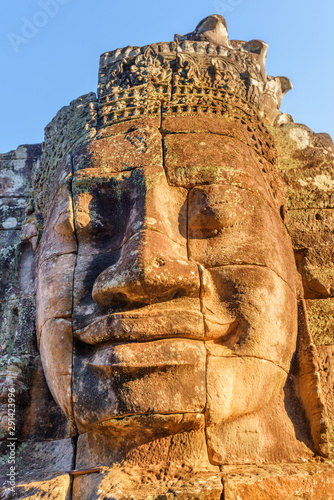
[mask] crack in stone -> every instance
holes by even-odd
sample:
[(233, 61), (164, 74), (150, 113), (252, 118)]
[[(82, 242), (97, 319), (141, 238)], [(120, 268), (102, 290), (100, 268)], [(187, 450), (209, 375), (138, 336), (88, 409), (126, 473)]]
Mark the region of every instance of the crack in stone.
[[(203, 342), (206, 354), (205, 371), (205, 379), (206, 395), (206, 399), (204, 411), (204, 429), (206, 446), (208, 459), (210, 463), (209, 450), (208, 444), (207, 425), (206, 418), (208, 399), (208, 352), (206, 346), (205, 339)], [(207, 328), (205, 318), (203, 311), (204, 310), (203, 299), (202, 288), (203, 290), (203, 267), (199, 265), (198, 268), (199, 272), (200, 288), (200, 307), (203, 319), (204, 337), (205, 337), (207, 332)]]
[(286, 369), (277, 363), (271, 360), (258, 356), (252, 355), (248, 355), (233, 353), (232, 355), (226, 356), (215, 355), (209, 354), (214, 358), (239, 358), (244, 359), (244, 358), (248, 359), (248, 358), (252, 359), (256, 359), (267, 362), (272, 364), (283, 371), (288, 375), (289, 375), (289, 370)]
[[(71, 171), (71, 177), (69, 185), (69, 189), (71, 194), (71, 199), (73, 218), (74, 235), (76, 240), (77, 248), (76, 257), (73, 271), (72, 286), (72, 306), (71, 317), (72, 339), (72, 356), (71, 379), (71, 402), (73, 425), (77, 431), (77, 426), (75, 420), (74, 407), (73, 398), (74, 376), (74, 348), (73, 329), (74, 331), (73, 324), (74, 303), (74, 299), (75, 273), (77, 264), (79, 244), (78, 239), (74, 217), (75, 217), (74, 207), (73, 188), (74, 168), (73, 155), (72, 153), (70, 157)], [(74, 455), (73, 460), (76, 461), (76, 447), (74, 447)], [(71, 492), (71, 498), (72, 496), (72, 490)]]
[(157, 417), (162, 416), (167, 416), (178, 415), (182, 416), (182, 421), (186, 415), (197, 415), (204, 414), (204, 409), (201, 411), (192, 411), (194, 412), (188, 411), (183, 413), (179, 411), (162, 413), (163, 412), (155, 413), (156, 412), (148, 413), (147, 412), (141, 413), (133, 413), (125, 414), (119, 417), (111, 417), (101, 421), (94, 423), (92, 427), (88, 428), (85, 432), (79, 434), (82, 436), (89, 432), (91, 432), (99, 428), (101, 425), (111, 421), (120, 421), (130, 418), (135, 419), (142, 416), (146, 417), (157, 416)]

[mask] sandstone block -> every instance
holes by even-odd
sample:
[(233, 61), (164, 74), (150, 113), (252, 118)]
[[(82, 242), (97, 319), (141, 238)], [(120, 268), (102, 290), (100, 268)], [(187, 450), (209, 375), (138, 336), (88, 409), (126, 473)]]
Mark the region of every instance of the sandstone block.
[(270, 200), (271, 199), (260, 172), (260, 165), (253, 150), (236, 139), (210, 134), (198, 133), (196, 134), (176, 134), (168, 135), (164, 138), (165, 160), (165, 167), (170, 184), (180, 186), (191, 187), (195, 185), (224, 183), (237, 185), (245, 188), (249, 183), (256, 184), (256, 189)]
[(0, 296), (0, 301), (5, 301), (17, 299), (21, 297), (34, 295), (35, 290), (33, 278), (32, 274), (33, 270), (33, 252), (32, 248), (21, 243), (20, 234), (20, 230), (4, 230), (0, 232), (0, 267), (2, 270), (2, 274)]
[(333, 162), (319, 166), (306, 166), (303, 168), (293, 168), (284, 173), (283, 178), (287, 186), (285, 189), (285, 200), (288, 209), (298, 210), (309, 209), (329, 209), (334, 208), (333, 186), (334, 181), (333, 168)]
[(30, 182), (32, 167), (36, 162), (41, 153), (41, 146), (39, 145), (34, 146), (32, 145), (27, 146), (21, 145), (14, 151), (0, 155), (0, 195), (3, 197), (29, 197), (30, 189)]
[(56, 477), (44, 480), (30, 481), (23, 481), (14, 488), (14, 493), (5, 488), (0, 495), (0, 500), (19, 500), (23, 499), (38, 500), (40, 497), (48, 500), (70, 500), (71, 496), (71, 481), (69, 475), (57, 475)]
[(279, 466), (267, 466), (259, 468), (245, 469), (233, 468), (230, 474), (227, 469), (224, 475), (224, 490), (225, 500), (269, 500), (273, 499), (278, 500), (305, 498), (312, 500), (330, 500), (334, 499), (333, 486), (334, 475), (333, 466), (329, 463), (324, 464), (287, 465)]
[(334, 240), (334, 217), (333, 210), (324, 209), (320, 210), (309, 209), (307, 210), (293, 210), (288, 212), (287, 224), (289, 228), (294, 248), (302, 248), (328, 246), (333, 246)]
[(322, 392), (324, 399), (329, 421), (328, 437), (329, 441), (329, 447), (332, 458), (334, 454), (334, 393), (333, 389), (334, 385), (334, 345), (328, 346), (317, 346), (317, 352)]
[(150, 166), (142, 169), (137, 169), (121, 174), (109, 176), (96, 169), (88, 169), (78, 172), (74, 179), (75, 222), (79, 241), (79, 254), (104, 253), (117, 250), (132, 236), (138, 231), (146, 229), (161, 232), (177, 243), (186, 247), (187, 221), (187, 190), (180, 188), (171, 188), (168, 184), (163, 168)]
[(322, 300), (307, 300), (306, 304), (311, 336), (314, 343), (318, 346), (334, 345), (334, 327), (333, 323), (334, 307), (334, 299), (324, 299)]
[(25, 210), (27, 202), (25, 198), (0, 198), (0, 229), (20, 229), (25, 216)]
[(296, 347), (297, 331), (297, 305), (295, 296), (288, 285), (284, 282), (272, 271), (264, 267), (248, 266), (227, 266), (203, 271), (202, 280), (202, 292), (201, 297), (206, 328), (207, 348), (212, 355), (219, 356), (247, 356), (259, 358), (271, 362), (274, 370), (276, 364), (288, 373), (290, 367), (291, 359)]
[[(74, 321), (75, 327), (81, 325), (79, 330), (74, 331), (75, 337), (87, 343), (92, 344), (109, 340), (114, 341), (142, 341), (172, 338), (204, 339), (204, 325), (199, 298), (181, 297), (170, 301), (149, 305), (136, 310), (116, 312), (112, 311), (108, 314), (104, 311), (102, 317), (97, 314), (90, 316), (82, 305), (82, 316), (75, 314)], [(89, 303), (85, 299), (83, 303)], [(79, 308), (80, 304), (74, 308)]]
[(158, 128), (153, 127), (149, 125), (144, 125), (138, 128), (134, 127), (124, 135), (111, 136), (92, 142), (77, 149), (74, 154), (74, 167), (75, 171), (87, 168), (102, 168), (105, 173), (114, 173), (151, 165), (163, 165), (162, 155), (161, 136)]
[(0, 302), (0, 314), (1, 318), (0, 331), (0, 351), (2, 355), (8, 354), (17, 356), (24, 355), (29, 355), (34, 356), (38, 354), (36, 347), (35, 314), (35, 297), (30, 298), (25, 298), (17, 299), (12, 301)]
[(72, 397), (72, 366), (73, 348), (72, 325), (69, 320), (52, 318), (45, 323), (42, 329), (40, 341), (40, 349), (42, 364), (48, 385), (56, 401), (62, 409), (69, 420), (73, 422)]
[(208, 356), (207, 373), (207, 402), (206, 417), (209, 429), (214, 426), (221, 424), (227, 421), (236, 419), (244, 415), (258, 411), (264, 406), (277, 397), (285, 382), (286, 378), (286, 374), (282, 369), (267, 361), (250, 357), (228, 357)]
[(42, 329), (47, 320), (54, 318), (69, 318), (72, 313), (73, 277), (76, 258), (76, 254), (65, 254), (46, 260), (40, 265), (38, 273), (37, 292), (36, 302), (37, 304), (37, 335), (39, 340)]
[(24, 425), (22, 431), (22, 442), (41, 442), (51, 440), (60, 440), (72, 437), (76, 435), (76, 430), (55, 401), (46, 382), (40, 355), (34, 358), (32, 370), (29, 377), (29, 401), (26, 406), (24, 413)]
[(195, 298), (199, 296), (199, 286), (198, 265), (187, 260), (186, 247), (177, 244), (161, 233), (155, 231), (145, 230), (136, 234), (123, 246), (119, 260), (100, 274), (94, 283), (93, 292), (93, 299), (101, 305), (112, 305), (120, 302), (148, 304), (170, 300), (183, 296)]
[(189, 197), (189, 254), (191, 259), (200, 263), (207, 267), (213, 267), (232, 264), (237, 265), (253, 264), (259, 266), (267, 266), (294, 287), (294, 278), (295, 268), (290, 239), (279, 215), (260, 198), (249, 191), (232, 186), (210, 185), (191, 189)]
[[(309, 431), (306, 423), (299, 419), (301, 415), (296, 419), (296, 407), (292, 406), (288, 396), (281, 391), (273, 401), (254, 412), (248, 413), (238, 418), (228, 420), (217, 424), (208, 425), (207, 429), (208, 449), (211, 463), (223, 465), (228, 464), (281, 463), (301, 463), (313, 458), (312, 444), (308, 436)], [(265, 394), (269, 395), (266, 389)]]

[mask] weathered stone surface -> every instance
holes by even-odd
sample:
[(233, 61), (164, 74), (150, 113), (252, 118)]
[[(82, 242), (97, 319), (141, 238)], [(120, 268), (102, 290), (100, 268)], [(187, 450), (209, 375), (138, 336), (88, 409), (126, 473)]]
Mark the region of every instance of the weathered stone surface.
[(30, 385), (29, 389), (30, 399), (26, 406), (24, 413), (24, 423), (22, 431), (22, 442), (42, 442), (50, 440), (60, 440), (72, 437), (76, 435), (76, 430), (54, 399), (47, 384), (40, 357), (40, 355), (34, 359), (33, 368), (29, 377)]
[(114, 468), (110, 471), (104, 468), (102, 474), (86, 477), (76, 478), (74, 482), (73, 495), (73, 500), (91, 500), (90, 492), (94, 492), (94, 498), (101, 500), (105, 497), (106, 490), (116, 500), (125, 500), (131, 497), (136, 500), (145, 500), (149, 498), (151, 500), (169, 499), (186, 500), (190, 499), (203, 500), (221, 500), (223, 492), (222, 482), (218, 473), (176, 473), (173, 478), (164, 478), (164, 472), (144, 471), (140, 469), (127, 471), (122, 468)]
[(295, 377), (294, 384), (296, 392), (302, 403), (304, 411), (309, 423), (311, 436), (316, 450), (318, 454), (326, 458), (329, 456), (328, 435), (328, 416), (324, 398), (322, 394), (320, 380), (317, 353), (316, 348), (312, 341), (307, 315), (307, 308), (304, 300), (300, 300), (298, 304), (298, 318), (299, 322), (298, 329), (299, 331), (296, 358)]
[(231, 47), (227, 30), (226, 22), (223, 16), (219, 15), (211, 15), (202, 20), (197, 26), (194, 31), (183, 36), (178, 34), (174, 35), (174, 39), (180, 41), (190, 40), (207, 41), (216, 45)]
[(74, 227), (72, 195), (70, 189), (72, 188), (66, 183), (61, 186), (55, 195), (48, 213), (43, 234), (42, 240), (39, 247), (39, 265), (41, 266), (44, 261), (53, 257), (77, 252), (77, 245), (75, 231)]
[(33, 186), (35, 191), (34, 199), (36, 208), (46, 213), (55, 192), (61, 183), (71, 173), (73, 168), (71, 155), (67, 154), (76, 147), (96, 136), (97, 102), (95, 93), (90, 93), (76, 99), (59, 111), (56, 116), (45, 128), (45, 138), (43, 152), (41, 159), (41, 168), (34, 170)]
[(75, 175), (73, 188), (74, 192), (75, 222), (79, 245), (79, 255), (87, 255), (105, 253), (120, 249), (131, 237), (141, 230), (146, 229), (163, 233), (176, 243), (186, 248), (187, 242), (187, 190), (180, 188), (169, 188), (163, 167), (149, 167), (142, 169), (137, 169), (121, 174), (115, 175), (105, 173), (99, 169), (88, 168)]
[[(204, 271), (202, 279), (202, 293), (201, 297), (206, 329), (206, 345), (209, 353), (215, 356), (247, 356), (254, 357), (271, 362), (274, 372), (278, 366), (288, 373), (292, 355), (296, 348), (297, 330), (297, 305), (295, 296), (288, 285), (284, 282), (273, 272), (265, 267), (247, 266), (225, 266)], [(239, 371), (235, 370), (236, 375), (240, 376)]]
[[(206, 449), (204, 416), (200, 414), (168, 415), (159, 415), (155, 414), (108, 421), (99, 431), (86, 433), (78, 438), (78, 447), (80, 459), (79, 467), (90, 467), (98, 455), (99, 463), (105, 466), (100, 473), (76, 478), (74, 482), (73, 498), (89, 498), (88, 491), (100, 498), (103, 492), (108, 491), (115, 498), (156, 498), (160, 495), (170, 495), (177, 498), (187, 498), (192, 497), (214, 499), (221, 497), (222, 487), (218, 468), (210, 464)], [(119, 463), (124, 464), (120, 468)]]
[(41, 153), (41, 145), (21, 145), (14, 151), (0, 155), (0, 197), (29, 197), (30, 191), (30, 180), (32, 169), (38, 167), (38, 163)]
[(234, 138), (211, 134), (197, 133), (196, 135), (182, 134), (168, 135), (164, 138), (165, 160), (165, 166), (168, 180), (172, 185), (190, 187), (203, 184), (212, 184), (223, 183), (235, 185), (241, 187), (248, 182), (255, 186), (261, 195), (271, 200), (271, 196), (265, 186), (264, 180), (260, 172), (260, 165), (253, 150)]
[[(181, 472), (181, 470), (197, 472), (202, 471), (214, 471), (218, 472), (218, 468), (209, 462), (205, 441), (205, 422), (204, 415), (195, 412), (182, 414), (152, 414), (124, 417), (120, 419), (111, 419), (101, 424), (98, 429), (81, 434), (78, 439), (78, 449), (79, 449), (77, 466), (81, 468), (90, 468), (93, 462), (110, 467), (118, 463), (123, 463), (124, 467), (129, 468), (133, 466), (142, 470), (157, 469), (163, 468), (166, 475)], [(174, 459), (166, 461), (166, 455)]]
[(39, 269), (36, 300), (37, 304), (37, 335), (39, 340), (44, 325), (49, 320), (53, 318), (70, 318), (72, 314), (73, 278), (76, 258), (76, 254), (65, 254), (45, 260), (41, 265)]
[(27, 203), (25, 198), (12, 198), (0, 198), (0, 229), (6, 229), (4, 230), (15, 229), (20, 229), (23, 220), (25, 216), (26, 203)]
[(115, 173), (135, 168), (153, 165), (163, 165), (162, 155), (161, 136), (159, 128), (144, 124), (138, 128), (134, 127), (125, 134), (121, 135), (113, 136), (95, 141), (78, 149), (74, 154), (74, 169), (75, 171), (87, 168), (93, 168), (100, 169), (106, 173)]
[(323, 246), (313, 245), (308, 248), (296, 249), (295, 252), (297, 266), (302, 278), (304, 290), (304, 297), (307, 299), (326, 299), (332, 297), (334, 294), (334, 271), (333, 267), (334, 259), (334, 251), (332, 246)]
[(269, 500), (273, 499), (278, 500), (304, 498), (310, 500), (331, 500), (334, 498), (333, 487), (334, 472), (332, 464), (327, 462), (326, 464), (311, 464), (299, 465), (269, 466), (241, 468), (235, 467), (224, 467), (223, 471), (224, 495), (225, 500)]
[(24, 499), (37, 500), (41, 498), (48, 500), (71, 500), (71, 483), (69, 475), (62, 475), (43, 481), (39, 481), (23, 482), (14, 487), (14, 491), (8, 491), (8, 489), (4, 489), (0, 494), (0, 500), (19, 500)]
[[(149, 305), (136, 310), (105, 313), (100, 317), (101, 312), (96, 309), (90, 314), (84, 311), (79, 315), (74, 317), (74, 325), (78, 327), (81, 323), (81, 328), (74, 331), (75, 337), (89, 344), (106, 341), (138, 341), (155, 340), (170, 337), (204, 340), (204, 325), (199, 298), (192, 299), (188, 297), (181, 297), (170, 301)], [(87, 308), (87, 301), (84, 301), (82, 307), (83, 309)], [(76, 310), (80, 308), (79, 304), (75, 306)]]
[(131, 131), (147, 127), (152, 127), (159, 130), (161, 123), (161, 119), (160, 115), (155, 117), (146, 117), (142, 118), (138, 117), (130, 119), (125, 121), (115, 122), (114, 124), (99, 128), (97, 134), (96, 139), (103, 139), (109, 137), (118, 135), (127, 134)]
[(95, 281), (92, 293), (94, 301), (105, 306), (116, 304), (120, 302), (146, 304), (171, 300), (178, 296), (199, 297), (199, 286), (198, 265), (186, 259), (186, 248), (177, 244), (162, 234), (154, 231), (146, 230), (139, 232), (127, 241), (122, 250), (119, 260), (100, 274)]
[[(72, 439), (63, 439), (61, 440), (56, 440), (37, 442), (31, 442), (17, 443), (16, 456), (16, 466), (18, 479), (22, 478), (23, 474), (26, 478), (37, 479), (41, 479), (55, 473), (60, 473), (68, 471), (72, 469), (73, 461), (73, 453), (74, 451)], [(2, 475), (1, 486), (5, 481), (5, 473), (9, 463), (1, 464), (1, 471)]]
[(234, 419), (214, 425), (209, 425), (207, 430), (208, 448), (211, 464), (243, 464), (266, 463), (299, 463), (313, 458), (312, 444), (309, 438), (305, 424), (302, 420), (295, 419), (295, 411), (282, 392), (273, 401), (254, 413), (249, 413)]
[(65, 319), (60, 319), (52, 318), (45, 323), (42, 329), (40, 341), (40, 349), (42, 362), (47, 381), (50, 389), (55, 399), (69, 420), (73, 421), (72, 398), (72, 367), (73, 349), (72, 326), (71, 322)]
[[(254, 131), (249, 128), (245, 122), (239, 122), (224, 116), (217, 117), (209, 116), (171, 116), (163, 118), (161, 126), (164, 133), (170, 134), (171, 133), (203, 133), (207, 134), (210, 133), (233, 138), (253, 148), (258, 152), (258, 148), (254, 148)], [(270, 141), (270, 136), (268, 133), (268, 138)], [(194, 136), (190, 136), (190, 141)], [(265, 134), (265, 129), (262, 130)]]
[(327, 134), (318, 134), (314, 132), (309, 128), (302, 124), (290, 123), (286, 123), (276, 128), (270, 128), (271, 133), (274, 135), (276, 149), (277, 147), (280, 168), (284, 171), (288, 171), (291, 169), (299, 168), (324, 166), (324, 159), (328, 161), (332, 161), (334, 152), (332, 138)]
[[(10, 436), (10, 432), (14, 430), (16, 439), (20, 439), (22, 435), (22, 430), (25, 423), (24, 410), (29, 400), (30, 385), (33, 368), (33, 360), (32, 356), (19, 354), (18, 356), (8, 355), (2, 355), (0, 362), (0, 442)], [(15, 406), (8, 407), (10, 398), (12, 400), (10, 404)], [(10, 393), (14, 393), (14, 397), (9, 398)], [(13, 416), (15, 425), (13, 427)]]
[(236, 419), (243, 415), (256, 412), (269, 403), (272, 399), (276, 397), (284, 384), (286, 379), (286, 373), (280, 368), (265, 360), (248, 357), (221, 357), (208, 355), (207, 370), (208, 398), (206, 410), (206, 416), (209, 434), (212, 426), (218, 425), (230, 420)]
[[(190, 259), (198, 262), (207, 267), (213, 267), (232, 264), (239, 265), (247, 265), (266, 266), (271, 269), (294, 288), (295, 263), (293, 258), (290, 240), (278, 214), (267, 205), (263, 200), (246, 189), (239, 189), (233, 186), (218, 184), (191, 189), (189, 197), (189, 253)], [(279, 246), (275, 243), (279, 241)]]
[(330, 445), (329, 448), (332, 458), (334, 455), (334, 393), (333, 389), (334, 385), (334, 345), (328, 346), (317, 346), (317, 354), (319, 369), (322, 392), (324, 398), (328, 416), (328, 424), (329, 428), (328, 432)]
[(17, 299), (12, 301), (0, 302), (0, 314), (1, 318), (0, 329), (0, 351), (2, 355), (8, 354), (17, 356), (26, 355), (30, 355), (34, 356), (38, 354), (36, 347), (35, 318), (35, 297)]
[(302, 168), (291, 169), (284, 174), (284, 179), (287, 185), (285, 197), (288, 209), (330, 209), (334, 208), (333, 189), (334, 182), (333, 171), (333, 164), (329, 163), (324, 165), (313, 167), (306, 166)]
[(334, 211), (326, 209), (318, 210), (305, 209), (303, 210), (297, 210), (289, 211), (288, 214), (287, 223), (289, 227), (292, 241), (294, 248), (305, 248), (317, 246), (333, 246), (334, 238), (333, 234), (334, 230)]
[(19, 230), (5, 230), (0, 232), (0, 266), (2, 270), (0, 297), (0, 301), (6, 301), (16, 299), (20, 297), (34, 295), (35, 291), (33, 276), (33, 251), (30, 245), (26, 246), (21, 242)]
[(324, 300), (307, 300), (306, 304), (311, 336), (314, 343), (318, 346), (326, 346), (334, 345), (334, 326), (333, 322), (334, 310), (334, 299), (328, 299)]

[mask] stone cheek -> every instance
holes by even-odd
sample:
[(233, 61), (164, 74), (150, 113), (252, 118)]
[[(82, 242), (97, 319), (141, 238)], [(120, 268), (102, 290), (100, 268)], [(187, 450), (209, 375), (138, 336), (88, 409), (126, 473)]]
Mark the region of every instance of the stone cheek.
[(292, 356), (296, 348), (297, 330), (297, 303), (296, 298), (290, 287), (279, 278), (275, 273), (264, 267), (250, 266), (225, 266), (203, 271), (201, 300), (206, 330), (206, 344), (209, 354), (220, 357), (239, 356), (253, 357), (265, 360), (279, 367), (285, 372), (289, 371)]
[(35, 258), (38, 262), (36, 303), (37, 335), (44, 372), (50, 389), (55, 399), (69, 420), (73, 422), (72, 399), (72, 357), (73, 345), (72, 328), (73, 286), (77, 247), (74, 230), (73, 207), (70, 189), (66, 184), (58, 189), (50, 208), (42, 240)]
[(265, 266), (271, 269), (294, 289), (295, 266), (290, 239), (277, 212), (272, 209), (263, 199), (249, 191), (246, 183), (242, 188), (226, 185), (218, 185), (204, 186), (191, 189), (189, 197), (189, 258), (208, 267), (213, 267), (232, 264), (237, 265), (254, 265)]

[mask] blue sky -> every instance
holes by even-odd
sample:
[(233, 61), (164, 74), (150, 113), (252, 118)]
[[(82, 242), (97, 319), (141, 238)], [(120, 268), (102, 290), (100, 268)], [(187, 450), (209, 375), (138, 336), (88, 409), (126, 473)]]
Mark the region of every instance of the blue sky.
[(334, 0), (282, 0), (278, 1), (258, 0), (175, 0), (162, 1), (106, 0), (3, 0), (0, 24), (0, 57), (1, 71), (0, 88), (2, 98), (0, 124), (0, 152), (4, 153), (22, 144), (42, 142), (44, 128), (60, 108), (78, 96), (96, 90), (99, 58), (101, 53), (128, 45), (143, 45), (153, 42), (172, 40), (174, 33), (186, 33), (193, 30), (201, 19), (213, 13), (223, 14), (226, 19), (231, 39), (261, 39), (269, 44), (267, 74), (287, 76), (293, 81), (294, 89), (285, 96), (281, 109), (293, 116), (296, 122), (304, 123), (317, 132), (328, 132), (334, 137), (334, 104), (333, 93), (334, 71), (333, 57), (334, 41)]

